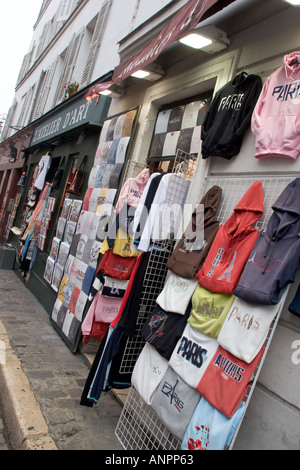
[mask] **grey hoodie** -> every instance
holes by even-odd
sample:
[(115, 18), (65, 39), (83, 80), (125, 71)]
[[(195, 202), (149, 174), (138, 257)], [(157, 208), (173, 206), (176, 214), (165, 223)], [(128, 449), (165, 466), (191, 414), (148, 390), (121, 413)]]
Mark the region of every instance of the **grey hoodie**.
[(300, 178), (297, 178), (289, 183), (272, 206), (273, 212), (268, 223), (266, 230), (261, 232), (248, 259), (238, 284), (234, 292), (236, 296), (252, 304), (274, 305), (279, 302), (285, 289), (288, 284), (294, 282), (296, 271), (298, 267), (300, 259)]

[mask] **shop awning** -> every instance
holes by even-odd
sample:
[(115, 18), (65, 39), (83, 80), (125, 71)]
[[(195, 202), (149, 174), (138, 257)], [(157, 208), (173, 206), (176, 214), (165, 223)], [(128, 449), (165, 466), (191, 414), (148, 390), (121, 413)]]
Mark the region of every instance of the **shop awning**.
[(90, 88), (84, 96), (88, 102), (96, 97), (102, 91), (115, 84), (118, 84), (138, 70), (154, 62), (157, 57), (171, 44), (196, 27), (200, 21), (206, 19), (224, 8), (236, 0), (189, 0), (184, 7), (182, 7), (172, 19), (161, 31), (142, 51), (118, 65), (115, 69), (111, 81), (97, 84)]

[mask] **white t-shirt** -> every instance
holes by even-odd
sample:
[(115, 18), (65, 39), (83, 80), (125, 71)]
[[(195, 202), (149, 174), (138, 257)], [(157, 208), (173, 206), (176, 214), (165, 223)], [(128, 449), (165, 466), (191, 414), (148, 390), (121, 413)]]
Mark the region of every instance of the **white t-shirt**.
[(236, 297), (230, 309), (221, 329), (217, 340), (222, 347), (238, 358), (248, 363), (252, 362), (261, 349), (265, 341), (271, 324), (279, 309), (279, 305), (266, 306), (250, 304)]
[(46, 175), (51, 165), (51, 157), (48, 155), (43, 155), (39, 163), (39, 169), (34, 185), (38, 190), (42, 190), (44, 186), (45, 180)]
[(217, 350), (219, 345), (216, 339), (210, 337), (196, 330), (188, 323), (187, 324), (182, 335), (172, 353), (169, 364), (180, 377), (189, 385), (194, 388), (196, 388), (208, 365), (214, 356)]
[(184, 315), (194, 292), (198, 284), (197, 279), (186, 279), (179, 276), (169, 271), (166, 280), (165, 284), (163, 289), (159, 295), (156, 301), (160, 307), (164, 310), (168, 312), (177, 313)]
[(132, 375), (131, 380), (132, 385), (147, 404), (151, 404), (154, 393), (162, 380), (168, 368), (168, 361), (159, 354), (153, 346), (148, 343), (146, 343), (135, 364)]

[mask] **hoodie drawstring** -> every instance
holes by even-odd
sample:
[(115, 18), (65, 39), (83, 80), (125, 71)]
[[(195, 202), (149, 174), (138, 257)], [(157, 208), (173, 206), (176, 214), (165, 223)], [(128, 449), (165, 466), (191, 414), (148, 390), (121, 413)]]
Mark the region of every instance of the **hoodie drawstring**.
[[(263, 274), (265, 273), (269, 265), (269, 263), (272, 257), (273, 252), (277, 243), (278, 239), (276, 236), (269, 241), (268, 249), (267, 247), (266, 254), (265, 253), (264, 258), (268, 258), (266, 264), (262, 273)], [(269, 245), (270, 247), (271, 242), (274, 242), (273, 245), (271, 252), (269, 256), (268, 255)]]

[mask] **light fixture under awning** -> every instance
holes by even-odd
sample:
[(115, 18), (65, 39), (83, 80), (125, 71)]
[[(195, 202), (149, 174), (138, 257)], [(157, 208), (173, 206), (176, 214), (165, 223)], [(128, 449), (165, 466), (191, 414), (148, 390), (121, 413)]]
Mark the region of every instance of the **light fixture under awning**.
[(159, 55), (170, 45), (194, 29), (200, 21), (209, 17), (235, 1), (236, 0), (191, 0), (183, 7), (177, 13), (171, 20), (151, 42), (140, 52), (119, 65), (115, 68), (111, 82), (104, 83), (100, 83), (91, 87), (89, 91), (84, 95), (87, 101), (89, 101), (96, 97), (102, 91), (113, 85), (121, 82), (138, 70), (145, 69), (147, 65), (152, 64)]
[(285, 2), (290, 4), (291, 5), (300, 7), (300, 0), (284, 0)]
[(226, 33), (217, 28), (213, 25), (209, 25), (197, 28), (196, 28), (187, 35), (182, 38), (178, 41), (188, 46), (196, 49), (200, 49), (205, 52), (210, 53), (214, 53), (224, 49), (229, 46), (230, 42), (226, 35)]

